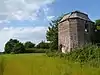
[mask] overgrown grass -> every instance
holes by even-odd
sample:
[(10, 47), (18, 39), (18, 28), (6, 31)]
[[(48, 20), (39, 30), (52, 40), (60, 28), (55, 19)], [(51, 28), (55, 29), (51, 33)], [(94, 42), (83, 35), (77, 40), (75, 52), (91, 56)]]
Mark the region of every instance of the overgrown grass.
[[(78, 62), (69, 61), (64, 59), (65, 58), (55, 57), (48, 57), (44, 54), (13, 54), (11, 55), (6, 55), (0, 56), (0, 62), (3, 59), (4, 59), (3, 62), (4, 62), (3, 66), (4, 66), (3, 70), (3, 75), (100, 75), (100, 68), (92, 67), (90, 67), (90, 66), (86, 64), (87, 65), (82, 65)], [(2, 74), (2, 72), (0, 72), (0, 75)], [(3, 58), (1, 58), (2, 56)], [(1, 64), (0, 66), (1, 68)]]
[(70, 53), (66, 54), (66, 57), (69, 59), (80, 62), (81, 63), (91, 64), (90, 65), (90, 66), (95, 67), (100, 67), (100, 48), (98, 46), (89, 44), (90, 45), (86, 45), (80, 48), (78, 48), (74, 50)]
[(56, 57), (65, 58), (65, 60), (71, 60), (69, 61), (80, 62), (78, 63), (85, 65), (83, 64), (87, 64), (92, 67), (100, 67), (100, 47), (99, 47), (95, 45), (87, 44), (89, 45), (86, 45), (80, 48), (77, 48), (73, 50), (69, 53), (64, 54), (62, 53), (56, 53), (58, 52), (53, 53), (55, 52), (51, 53), (53, 52), (47, 53), (47, 56), (52, 57)]

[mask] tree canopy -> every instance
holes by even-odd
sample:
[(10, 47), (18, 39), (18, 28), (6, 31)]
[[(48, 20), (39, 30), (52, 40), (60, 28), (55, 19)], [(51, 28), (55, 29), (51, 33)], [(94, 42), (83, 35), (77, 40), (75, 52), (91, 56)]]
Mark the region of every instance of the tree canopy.
[(5, 49), (5, 53), (23, 53), (25, 50), (24, 45), (16, 39), (11, 39), (5, 44), (5, 48), (3, 49)]
[(62, 18), (64, 15), (60, 17), (59, 17), (55, 20), (51, 21), (50, 26), (49, 25), (46, 35), (47, 42), (48, 40), (50, 43), (50, 49), (53, 50), (58, 50), (58, 26), (59, 22)]
[(94, 33), (95, 38), (95, 40), (94, 38), (95, 43), (100, 43), (100, 19), (96, 19), (98, 20), (95, 20), (95, 35)]
[(43, 41), (42, 41), (35, 47), (38, 48), (45, 49), (49, 49), (49, 43), (47, 43)]
[(27, 43), (26, 41), (24, 45), (25, 47), (26, 48), (34, 48), (35, 46), (35, 44), (29, 41), (27, 41)]

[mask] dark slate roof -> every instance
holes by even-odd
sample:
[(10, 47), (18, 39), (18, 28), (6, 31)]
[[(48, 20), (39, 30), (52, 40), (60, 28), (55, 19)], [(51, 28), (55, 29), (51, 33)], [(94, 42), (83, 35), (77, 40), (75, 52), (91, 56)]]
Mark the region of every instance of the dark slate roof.
[(66, 15), (62, 18), (60, 22), (61, 22), (67, 19), (74, 18), (79, 18), (84, 20), (91, 21), (88, 16), (88, 15), (82, 12), (78, 11), (74, 11)]

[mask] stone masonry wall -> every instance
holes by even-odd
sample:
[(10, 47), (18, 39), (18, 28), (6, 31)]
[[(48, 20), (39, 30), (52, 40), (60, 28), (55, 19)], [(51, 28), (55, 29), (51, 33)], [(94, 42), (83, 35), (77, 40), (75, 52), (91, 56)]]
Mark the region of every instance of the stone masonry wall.
[(87, 43), (91, 43), (91, 39), (92, 29), (92, 24), (94, 24), (90, 21), (85, 20), (80, 18), (71, 18), (67, 19), (59, 23), (58, 28), (58, 44), (60, 51), (61, 49), (63, 53), (69, 52), (73, 49), (77, 47), (79, 47), (85, 45)]
[(77, 19), (69, 19), (69, 27), (70, 35), (69, 33), (70, 39), (70, 50), (77, 47), (78, 45), (78, 38), (77, 25)]
[(87, 40), (85, 38), (85, 21), (81, 19), (77, 19), (77, 26), (78, 38), (78, 46), (83, 46), (85, 43), (85, 39), (87, 43)]
[(58, 42), (59, 44), (57, 45), (62, 46), (62, 47), (61, 51), (62, 49), (65, 54), (66, 50), (68, 50), (69, 46), (69, 40), (70, 42), (69, 38), (70, 40), (69, 29), (69, 21), (65, 21), (61, 23), (60, 24), (58, 27)]

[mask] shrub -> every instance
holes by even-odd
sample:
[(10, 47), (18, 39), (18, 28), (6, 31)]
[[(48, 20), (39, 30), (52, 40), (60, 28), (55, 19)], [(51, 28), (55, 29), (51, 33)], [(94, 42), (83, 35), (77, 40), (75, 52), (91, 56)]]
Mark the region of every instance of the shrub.
[(73, 50), (72, 52), (68, 53), (65, 55), (68, 60), (76, 61), (81, 63), (85, 63), (86, 64), (87, 63), (91, 65), (89, 66), (96, 67), (100, 67), (100, 48), (98, 46), (89, 44), (84, 46)]
[(99, 48), (95, 45), (94, 45), (88, 44), (90, 45), (86, 45), (80, 48), (78, 48), (74, 50), (70, 53), (72, 59), (75, 60), (82, 62), (85, 62), (98, 58), (98, 53), (100, 53)]
[(50, 50), (48, 49), (43, 49), (31, 48), (27, 48), (25, 51), (25, 53), (46, 53), (46, 51)]
[(76, 62), (80, 62), (81, 64), (88, 63), (91, 65), (89, 66), (95, 67), (93, 66), (98, 67), (100, 66), (100, 49), (97, 45), (93, 45), (89, 44), (87, 45), (82, 46), (84, 47), (77, 48), (72, 50), (71, 52), (64, 54), (60, 52), (52, 52), (52, 51), (47, 53), (47, 56), (51, 57), (55, 56), (53, 57), (57, 56), (61, 58), (65, 58), (67, 60), (75, 61)]

